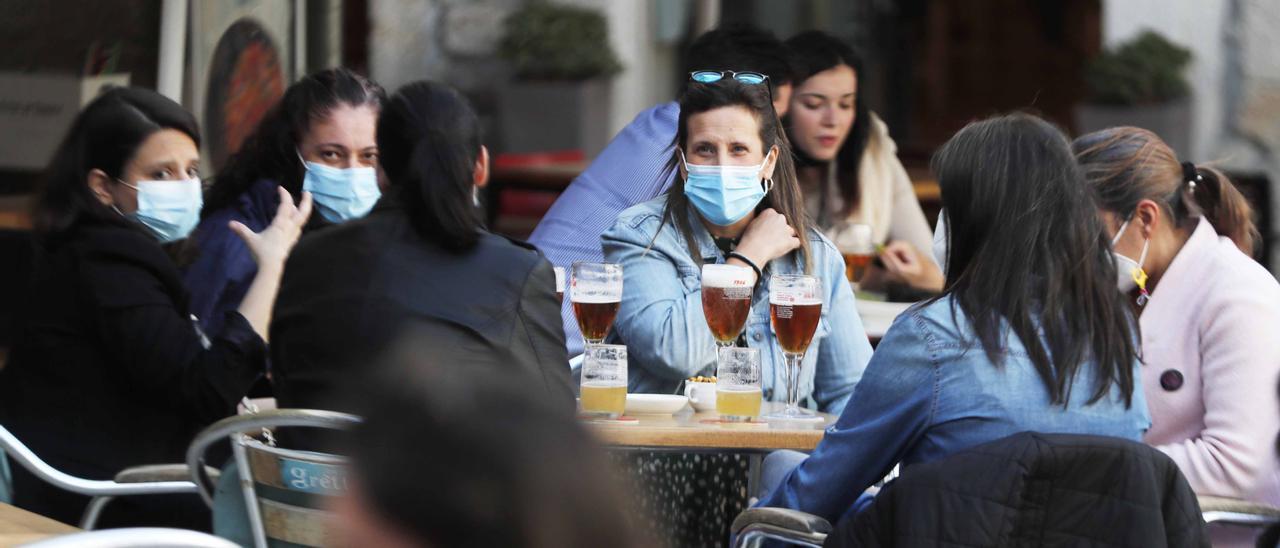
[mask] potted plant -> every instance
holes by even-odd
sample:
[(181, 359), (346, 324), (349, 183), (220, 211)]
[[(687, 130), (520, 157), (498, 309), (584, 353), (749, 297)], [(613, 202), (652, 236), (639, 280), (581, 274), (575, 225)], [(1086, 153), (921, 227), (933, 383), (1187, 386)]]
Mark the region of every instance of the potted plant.
[(1183, 158), (1189, 154), (1191, 136), (1190, 87), (1183, 75), (1192, 58), (1191, 51), (1171, 42), (1155, 31), (1147, 30), (1130, 40), (1108, 49), (1086, 66), (1085, 81), (1089, 91), (1089, 100), (1076, 108), (1077, 130), (1082, 133), (1123, 125), (1142, 127), (1158, 134)]
[(501, 91), (500, 98), (503, 135), (506, 152), (523, 153), (579, 150), (592, 156), (603, 147), (608, 137), (609, 99), (607, 78), (619, 72), (622, 68), (608, 40), (607, 21), (601, 13), (585, 8), (553, 4), (542, 0), (534, 0), (509, 15), (505, 22), (505, 34), (499, 46), (499, 55), (511, 64), (515, 80)]

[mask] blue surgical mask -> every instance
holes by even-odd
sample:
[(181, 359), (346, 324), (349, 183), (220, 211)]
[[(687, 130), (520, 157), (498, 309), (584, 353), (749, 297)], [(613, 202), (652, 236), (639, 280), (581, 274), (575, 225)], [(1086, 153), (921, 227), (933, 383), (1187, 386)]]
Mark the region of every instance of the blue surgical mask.
[(772, 187), (771, 178), (761, 185), (760, 173), (766, 162), (753, 166), (701, 165), (688, 164), (680, 150), (681, 159), (687, 174), (684, 191), (690, 202), (707, 221), (718, 226), (730, 226), (752, 212)]
[(368, 214), (381, 196), (375, 169), (371, 167), (336, 168), (313, 162), (303, 160), (306, 172), (302, 189), (311, 193), (317, 210), (330, 223), (340, 223), (360, 218)]
[(122, 184), (137, 191), (137, 211), (127, 216), (136, 220), (148, 228), (161, 243), (168, 243), (186, 238), (197, 226), (203, 202), (201, 181), (197, 178), (179, 181), (139, 181), (136, 186), (117, 179)]

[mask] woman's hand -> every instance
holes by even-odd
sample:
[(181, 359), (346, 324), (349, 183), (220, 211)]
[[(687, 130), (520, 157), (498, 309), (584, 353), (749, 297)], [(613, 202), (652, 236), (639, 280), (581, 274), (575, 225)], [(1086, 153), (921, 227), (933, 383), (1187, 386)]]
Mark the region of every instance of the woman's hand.
[(746, 229), (735, 251), (749, 258), (762, 268), (771, 260), (783, 256), (800, 247), (801, 243), (794, 228), (789, 225), (785, 217), (770, 207), (760, 212)]
[(278, 267), (283, 266), (285, 260), (300, 236), (302, 228), (306, 223), (312, 210), (312, 195), (308, 192), (303, 192), (302, 199), (296, 207), (291, 196), (283, 187), (279, 188), (280, 205), (271, 224), (261, 232), (255, 233), (245, 225), (237, 221), (232, 221), (229, 226), (248, 246), (259, 268)]
[(926, 257), (910, 244), (902, 241), (893, 241), (884, 247), (880, 254), (880, 258), (889, 274), (914, 288), (936, 292), (941, 292), (946, 279), (939, 268), (930, 258)]

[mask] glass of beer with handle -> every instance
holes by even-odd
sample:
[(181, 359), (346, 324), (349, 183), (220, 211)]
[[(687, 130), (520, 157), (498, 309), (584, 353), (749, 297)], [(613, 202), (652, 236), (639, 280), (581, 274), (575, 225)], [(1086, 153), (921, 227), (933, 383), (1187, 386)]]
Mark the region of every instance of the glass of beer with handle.
[(846, 265), (846, 277), (856, 288), (866, 273), (875, 256), (875, 250), (872, 227), (866, 224), (842, 223), (833, 230), (833, 242), (841, 253)]
[(716, 409), (722, 421), (731, 422), (744, 422), (760, 416), (762, 399), (760, 354), (758, 349), (750, 348), (718, 347)]
[(822, 298), (822, 284), (818, 278), (806, 275), (776, 275), (769, 280), (770, 312), (772, 326), (783, 355), (785, 367), (786, 407), (781, 413), (766, 417), (781, 420), (813, 417), (812, 413), (799, 407), (799, 380), (802, 361), (805, 353), (812, 340), (821, 316)]
[(713, 336), (720, 347), (733, 346), (744, 326), (750, 311), (754, 282), (754, 273), (750, 268), (724, 264), (705, 264), (702, 268), (702, 302), (704, 315)]
[(575, 262), (572, 266), (570, 285), (570, 295), (571, 303), (583, 337), (587, 344), (599, 344), (604, 341), (617, 315), (622, 295), (623, 285), (623, 273), (621, 265), (608, 263)]
[(585, 415), (593, 417), (615, 419), (622, 416), (625, 408), (627, 389), (627, 348), (623, 345), (592, 344), (585, 348), (581, 371), (580, 400), (581, 411)]

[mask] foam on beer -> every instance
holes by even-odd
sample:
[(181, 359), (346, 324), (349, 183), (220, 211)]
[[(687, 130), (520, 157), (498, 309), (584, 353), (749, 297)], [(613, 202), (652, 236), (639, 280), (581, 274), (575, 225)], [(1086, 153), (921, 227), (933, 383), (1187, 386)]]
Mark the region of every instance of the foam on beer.
[[(728, 265), (706, 265), (702, 272), (702, 287), (730, 288), (735, 287), (750, 287), (752, 272), (749, 268)], [(716, 266), (721, 268), (711, 268)]]
[(582, 295), (575, 292), (571, 295), (571, 302), (587, 304), (597, 304), (616, 303), (621, 301), (621, 294), (610, 295), (606, 294), (594, 294)]

